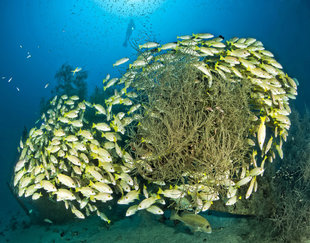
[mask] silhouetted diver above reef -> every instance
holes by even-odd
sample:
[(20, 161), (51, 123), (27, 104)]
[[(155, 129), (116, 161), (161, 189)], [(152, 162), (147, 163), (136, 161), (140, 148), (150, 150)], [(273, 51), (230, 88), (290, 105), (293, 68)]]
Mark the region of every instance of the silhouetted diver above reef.
[(133, 31), (135, 28), (135, 24), (132, 18), (128, 24), (126, 33), (125, 40), (123, 44), (124, 47), (127, 47), (128, 43), (129, 40), (131, 36)]

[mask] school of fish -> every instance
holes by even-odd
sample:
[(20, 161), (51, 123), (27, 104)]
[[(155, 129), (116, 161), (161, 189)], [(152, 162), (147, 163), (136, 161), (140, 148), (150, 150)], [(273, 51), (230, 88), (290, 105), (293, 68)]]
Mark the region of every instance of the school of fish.
[[(242, 38), (234, 37), (225, 42), (223, 37), (216, 37), (209, 33), (200, 33), (198, 34), (179, 36), (177, 41), (161, 45), (155, 42), (148, 42), (138, 46), (143, 52), (129, 67), (121, 80), (125, 83), (125, 89), (135, 82), (134, 77), (141, 73), (145, 76), (149, 76), (153, 72), (164, 70), (165, 64), (180, 60), (180, 53), (193, 58), (191, 63), (208, 81), (211, 88), (214, 76), (219, 76), (234, 83), (243, 82), (250, 83), (252, 92), (251, 97), (251, 104), (253, 108), (253, 126), (249, 132), (247, 140), (249, 145), (253, 147), (249, 163), (240, 170), (237, 178), (227, 171), (226, 178), (212, 178), (217, 184), (198, 184), (191, 190), (197, 193), (188, 193), (184, 190), (180, 190), (180, 186), (174, 185), (177, 196), (165, 196), (179, 200), (179, 205), (184, 205), (180, 208), (197, 212), (208, 210), (213, 201), (221, 199), (213, 186), (221, 185), (226, 187), (228, 193), (224, 199), (226, 206), (233, 205), (242, 197), (238, 191), (241, 186), (249, 185), (245, 196), (247, 200), (253, 192), (257, 191), (257, 177), (263, 175), (266, 160), (272, 162), (276, 157), (276, 153), (283, 159), (282, 144), (286, 141), (291, 123), (289, 117), (291, 110), (289, 106), (289, 99), (296, 99), (297, 93), (298, 79), (289, 77), (283, 70), (283, 66), (274, 58), (273, 53), (265, 49), (262, 42), (253, 38)], [(147, 169), (147, 158), (138, 158), (140, 163), (144, 163)], [(195, 210), (191, 201), (196, 201)], [(211, 179), (206, 174), (205, 179)], [(190, 187), (188, 184), (181, 187)], [(122, 60), (130, 60), (127, 58)]]
[[(216, 200), (222, 199), (227, 206), (233, 205), (242, 198), (239, 188), (247, 185), (246, 200), (258, 189), (257, 177), (264, 174), (266, 159), (271, 163), (277, 154), (283, 159), (282, 144), (286, 141), (291, 123), (288, 117), (291, 112), (288, 99), (296, 99), (298, 80), (290, 77), (284, 72), (281, 64), (277, 62), (272, 53), (264, 48), (263, 43), (253, 38), (232, 38), (224, 43), (223, 37), (214, 37), (210, 32), (190, 35), (180, 36), (177, 41), (161, 45), (155, 42), (149, 42), (139, 45), (141, 52), (137, 59), (130, 64), (121, 78), (111, 78), (109, 73), (103, 81), (104, 89), (114, 88), (114, 94), (105, 100), (105, 105), (91, 104), (86, 101), (80, 101), (78, 96), (56, 96), (51, 102), (52, 108), (42, 115), (40, 128), (31, 129), (28, 139), (20, 144), (21, 154), (14, 170), (14, 186), (19, 196), (31, 197), (35, 201), (42, 196), (47, 195), (61, 202), (79, 218), (84, 218), (94, 212), (102, 219), (109, 222), (105, 214), (97, 209), (96, 202), (106, 203), (111, 200), (128, 205), (126, 216), (134, 215), (138, 210), (145, 210), (154, 214), (163, 214), (163, 210), (160, 206), (172, 201), (177, 202), (177, 209), (198, 213), (209, 209)], [(166, 64), (179, 60), (181, 55), (193, 57), (191, 64), (207, 81), (210, 88), (215, 76), (219, 76), (234, 83), (247, 82), (251, 83), (253, 112), (253, 125), (246, 140), (253, 147), (249, 161), (236, 176), (227, 171), (226, 177), (209, 180), (208, 176), (201, 172), (208, 183), (172, 185), (163, 181), (152, 182), (152, 191), (146, 186), (148, 182), (134, 175), (135, 163), (142, 163), (146, 170), (153, 171), (147, 163), (147, 158), (135, 158), (130, 152), (122, 148), (119, 144), (129, 124), (137, 124), (143, 115), (141, 104), (136, 102), (139, 89), (132, 88), (136, 77), (142, 74), (146, 76), (151, 73), (163, 71)], [(84, 118), (84, 114), (87, 109), (93, 110), (100, 119), (99, 123), (91, 123)], [(127, 56), (113, 63), (114, 68), (123, 65), (130, 60)], [(112, 108), (117, 105), (124, 106), (124, 111), (114, 114)], [(226, 188), (227, 194), (223, 196), (215, 189), (219, 185)]]

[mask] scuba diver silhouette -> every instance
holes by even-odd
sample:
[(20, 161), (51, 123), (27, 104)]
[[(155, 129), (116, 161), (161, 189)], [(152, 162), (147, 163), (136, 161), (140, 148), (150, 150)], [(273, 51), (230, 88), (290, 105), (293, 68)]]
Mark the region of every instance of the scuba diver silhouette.
[(131, 36), (133, 31), (135, 28), (135, 24), (132, 18), (128, 24), (126, 33), (125, 40), (123, 44), (124, 47), (127, 47), (128, 43), (129, 40)]

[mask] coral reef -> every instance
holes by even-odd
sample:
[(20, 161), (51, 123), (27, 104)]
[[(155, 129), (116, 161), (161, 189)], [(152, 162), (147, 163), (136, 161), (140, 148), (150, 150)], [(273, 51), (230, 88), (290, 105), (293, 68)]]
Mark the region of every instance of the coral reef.
[(275, 169), (271, 179), (272, 193), (268, 196), (273, 199), (274, 204), (271, 213), (265, 221), (267, 227), (272, 228), (271, 235), (266, 236), (275, 240), (283, 242), (301, 242), (310, 237), (310, 193), (310, 135), (310, 116), (308, 111), (301, 117), (298, 112), (293, 110), (291, 118), (293, 124), (286, 144), (285, 145), (284, 150), (285, 158), (281, 161), (277, 160), (274, 166)]
[[(265, 49), (262, 43), (252, 38), (233, 38), (223, 44), (223, 38), (206, 33), (179, 37), (179, 41), (161, 45), (152, 41), (139, 46), (139, 56), (129, 67), (121, 78), (105, 78), (103, 91), (98, 88), (92, 98), (94, 105), (71, 93), (69, 95), (61, 93), (66, 89), (65, 77), (60, 83), (57, 90), (62, 97), (55, 97), (51, 102), (51, 108), (41, 116), (42, 123), (40, 127), (31, 129), (27, 140), (21, 147), (21, 155), (15, 167), (14, 184), (16, 192), (19, 196), (32, 196), (33, 201), (41, 197), (61, 201), (77, 218), (83, 218), (95, 211), (103, 220), (110, 222), (104, 211), (118, 204), (132, 205), (127, 209), (126, 216), (130, 216), (139, 210), (145, 210), (154, 214), (163, 214), (166, 209), (170, 208), (198, 213), (209, 209), (214, 201), (222, 201), (227, 207), (237, 204), (244, 196), (247, 200), (258, 187), (259, 177), (263, 175), (266, 161), (272, 162), (276, 157), (276, 152), (283, 159), (282, 145), (286, 140), (291, 123), (288, 116), (291, 112), (288, 101), (297, 95), (297, 82), (282, 71), (282, 66), (273, 58), (273, 54)], [(114, 66), (123, 65), (129, 58), (123, 58), (116, 62)], [(66, 77), (67, 68), (57, 76)], [(131, 204), (138, 199), (139, 203)], [(143, 197), (138, 197), (142, 191)]]
[(81, 100), (85, 100), (87, 93), (87, 84), (85, 80), (87, 79), (88, 75), (86, 71), (80, 71), (73, 74), (73, 72), (74, 68), (70, 65), (66, 64), (63, 64), (60, 68), (55, 75), (55, 79), (57, 80), (57, 84), (55, 88), (52, 92), (52, 94), (57, 95), (61, 95), (65, 94), (69, 96), (76, 95), (78, 95)]
[[(222, 198), (226, 205), (234, 205), (245, 194), (245, 198), (249, 198), (252, 192), (257, 190), (258, 176), (263, 174), (266, 160), (272, 162), (276, 152), (283, 158), (282, 144), (286, 139), (290, 125), (288, 99), (295, 99), (297, 85), (295, 81), (282, 71), (282, 66), (274, 59), (272, 53), (264, 49), (263, 44), (252, 38), (233, 38), (224, 44), (221, 37), (215, 38), (209, 34), (200, 34), (192, 36), (184, 36), (176, 43), (170, 43), (160, 46), (156, 43), (150, 42), (138, 47), (149, 49), (141, 53), (137, 60), (129, 65), (130, 70), (123, 76), (133, 76), (128, 85), (139, 92), (142, 116), (137, 128), (132, 136), (132, 143), (135, 155), (135, 164), (139, 173), (146, 179), (162, 185), (168, 182), (182, 191), (175, 201), (177, 209), (203, 211), (209, 208), (212, 202)], [(248, 184), (248, 190), (243, 192), (242, 186)]]
[[(74, 95), (78, 95), (81, 100), (82, 100), (86, 99), (87, 93), (87, 84), (85, 80), (87, 79), (88, 75), (86, 71), (80, 71), (76, 73), (75, 72), (73, 76), (73, 71), (71, 71), (75, 69), (70, 65), (66, 64), (63, 64), (55, 74), (55, 78), (57, 82), (56, 86), (51, 90), (51, 94), (54, 96), (56, 95), (60, 96), (65, 94), (70, 96)], [(40, 102), (40, 113), (42, 114), (46, 112), (50, 107), (50, 98), (47, 102), (43, 97)]]

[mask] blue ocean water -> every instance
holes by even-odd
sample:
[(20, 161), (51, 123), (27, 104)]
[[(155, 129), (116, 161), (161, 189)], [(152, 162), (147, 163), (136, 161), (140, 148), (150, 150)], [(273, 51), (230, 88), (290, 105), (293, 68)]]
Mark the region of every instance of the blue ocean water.
[(298, 88), (298, 99), (292, 103), (302, 112), (310, 103), (310, 53), (309, 49), (310, 29), (310, 2), (306, 0), (195, 0), (191, 1), (185, 0), (115, 0), (31, 0), (0, 0), (0, 126), (0, 204), (1, 218), (16, 210), (19, 206), (8, 190), (6, 182), (10, 180), (13, 167), (17, 160), (17, 149), (24, 126), (30, 128), (39, 117), (39, 104), (42, 97), (51, 98), (50, 90), (56, 85), (54, 75), (62, 64), (66, 63), (87, 71), (88, 95), (97, 86), (102, 85), (103, 78), (109, 73), (113, 76), (120, 76), (119, 72), (111, 65), (117, 60), (123, 57), (135, 57), (135, 51), (130, 44), (126, 48), (123, 44), (126, 39), (128, 25), (132, 19), (135, 25), (129, 40), (138, 42), (153, 41), (164, 43), (175, 41), (177, 36), (195, 33), (206, 32), (224, 36), (226, 40), (234, 36), (243, 37), (253, 37), (263, 42), (265, 47), (272, 52), (290, 76), (297, 78), (300, 84)]

